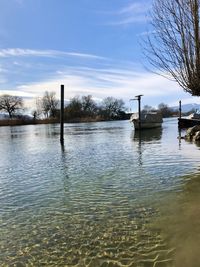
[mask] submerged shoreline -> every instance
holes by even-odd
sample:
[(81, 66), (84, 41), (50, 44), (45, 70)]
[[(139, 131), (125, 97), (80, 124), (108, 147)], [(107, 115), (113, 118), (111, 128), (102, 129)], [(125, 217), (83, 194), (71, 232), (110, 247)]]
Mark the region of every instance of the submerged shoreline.
[(153, 228), (160, 229), (161, 233), (169, 248), (173, 249), (172, 258), (172, 264), (166, 266), (175, 267), (182, 267), (183, 265), (186, 267), (199, 267), (200, 265), (199, 251), (200, 243), (200, 226), (199, 222), (200, 218), (200, 173), (199, 172), (183, 177), (184, 183), (180, 191), (169, 194), (164, 201), (160, 210), (160, 217), (156, 219), (154, 223)]
[[(10, 119), (0, 120), (0, 127), (3, 126), (17, 126), (30, 125), (47, 124), (51, 124), (60, 123), (60, 120), (58, 119), (51, 118), (49, 119)], [(64, 122), (65, 123), (84, 123), (97, 122), (116, 121), (124, 120), (128, 120), (128, 118), (121, 119), (123, 118), (108, 120), (109, 119), (97, 118), (79, 118), (75, 119), (71, 119)]]

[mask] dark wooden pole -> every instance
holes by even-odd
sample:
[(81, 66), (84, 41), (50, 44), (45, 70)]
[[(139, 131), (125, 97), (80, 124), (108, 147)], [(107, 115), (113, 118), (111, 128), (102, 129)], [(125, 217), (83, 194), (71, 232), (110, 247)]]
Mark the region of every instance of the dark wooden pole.
[(141, 95), (139, 95), (138, 98), (138, 106), (139, 120), (139, 130), (141, 130)]
[(63, 142), (64, 140), (64, 85), (61, 85), (61, 97), (60, 102), (61, 100), (60, 105), (61, 106), (60, 113), (60, 142)]
[(181, 119), (182, 114), (181, 101), (180, 99), (179, 104), (179, 118)]
[(142, 95), (139, 95), (135, 96), (138, 101), (138, 118), (139, 128), (139, 132), (141, 129), (141, 96), (144, 96)]

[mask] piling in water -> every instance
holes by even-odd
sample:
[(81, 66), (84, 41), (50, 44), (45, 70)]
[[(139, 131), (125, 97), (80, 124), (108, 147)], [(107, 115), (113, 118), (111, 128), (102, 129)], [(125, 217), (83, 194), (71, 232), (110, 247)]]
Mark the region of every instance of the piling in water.
[(64, 141), (64, 85), (61, 85), (61, 97), (60, 102), (61, 100), (60, 104), (61, 108), (60, 113), (60, 142), (63, 143)]

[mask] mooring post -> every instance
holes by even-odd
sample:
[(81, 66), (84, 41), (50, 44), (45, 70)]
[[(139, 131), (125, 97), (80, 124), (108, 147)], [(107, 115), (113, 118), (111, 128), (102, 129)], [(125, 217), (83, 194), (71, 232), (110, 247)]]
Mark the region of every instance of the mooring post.
[(141, 97), (139, 94), (138, 99), (138, 106), (139, 120), (139, 130), (141, 130)]
[(61, 107), (60, 112), (60, 142), (63, 143), (64, 141), (64, 85), (61, 85), (61, 90), (60, 107)]
[(138, 101), (138, 118), (139, 128), (139, 132), (141, 129), (141, 96), (144, 96), (142, 95), (139, 95), (135, 96)]
[(179, 118), (181, 119), (182, 114), (181, 101), (180, 99), (179, 104)]

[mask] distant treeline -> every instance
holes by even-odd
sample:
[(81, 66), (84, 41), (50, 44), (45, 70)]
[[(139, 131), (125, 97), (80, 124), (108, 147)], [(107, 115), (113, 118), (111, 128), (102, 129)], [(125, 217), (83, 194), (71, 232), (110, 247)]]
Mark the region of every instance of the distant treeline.
[[(157, 112), (161, 113), (163, 118), (173, 117), (177, 117), (179, 116), (179, 112), (178, 108), (176, 109), (172, 108), (171, 109), (168, 105), (164, 103), (160, 103), (157, 108), (157, 109), (154, 108), (150, 106), (146, 105), (143, 108), (142, 112), (156, 111)], [(193, 110), (191, 110), (187, 112), (182, 113), (183, 116), (187, 116), (192, 113), (196, 111), (192, 109)]]
[[(20, 124), (20, 120), (22, 124), (37, 123), (58, 122), (60, 117), (59, 101), (56, 97), (55, 92), (50, 92), (46, 91), (42, 97), (36, 99), (35, 104), (35, 108), (32, 112), (32, 116), (25, 115), (26, 113), (26, 109), (22, 98), (16, 96), (4, 95), (0, 96), (0, 111), (8, 116), (10, 118), (7, 120), (2, 120), (0, 125), (9, 125)], [(126, 108), (123, 100), (112, 97), (108, 97), (104, 99), (99, 103), (94, 101), (91, 95), (81, 96), (83, 97), (76, 96), (70, 99), (69, 103), (65, 105), (64, 112), (64, 118), (65, 122), (80, 122), (95, 121), (114, 120), (118, 120), (129, 119), (130, 115), (126, 113)]]
[[(113, 97), (108, 97), (102, 100), (100, 104), (94, 101), (91, 95), (81, 96), (83, 97), (76, 96), (70, 99), (69, 103), (65, 105), (64, 112), (64, 118), (65, 122), (93, 121), (110, 120), (114, 120), (127, 119), (126, 109), (123, 99), (117, 99)], [(33, 113), (33, 117), (36, 119), (43, 117), (48, 118), (55, 118), (59, 119), (60, 115), (60, 110), (58, 107), (59, 102), (55, 97), (55, 93), (50, 93), (46, 92), (42, 98), (36, 100), (36, 109)]]
[[(59, 122), (60, 115), (59, 102), (56, 96), (55, 92), (50, 92), (46, 91), (42, 97), (36, 98), (35, 103), (35, 108), (32, 112), (32, 116), (26, 114), (27, 109), (24, 107), (24, 103), (22, 98), (17, 96), (5, 95), (0, 95), (0, 110), (4, 115), (7, 114), (7, 119), (0, 120), (0, 126), (5, 125), (35, 124), (42, 123), (54, 123)], [(131, 114), (127, 113), (127, 109), (123, 100), (112, 97), (107, 97), (100, 102), (96, 102), (91, 95), (85, 96), (76, 96), (70, 99), (68, 103), (65, 105), (64, 112), (64, 122), (86, 122), (95, 121), (116, 120), (120, 120), (129, 119)], [(178, 116), (179, 112), (169, 107), (165, 103), (160, 103), (156, 109), (150, 106), (146, 105), (143, 108), (142, 112), (156, 111), (161, 113), (164, 118), (174, 116)]]
[(128, 119), (124, 102), (122, 99), (117, 99), (112, 97), (108, 97), (104, 99), (103, 100), (100, 104), (98, 104), (93, 100), (91, 95), (86, 95), (88, 96), (76, 97), (72, 98), (69, 103), (65, 108), (65, 121), (91, 121), (112, 120), (119, 120)]

